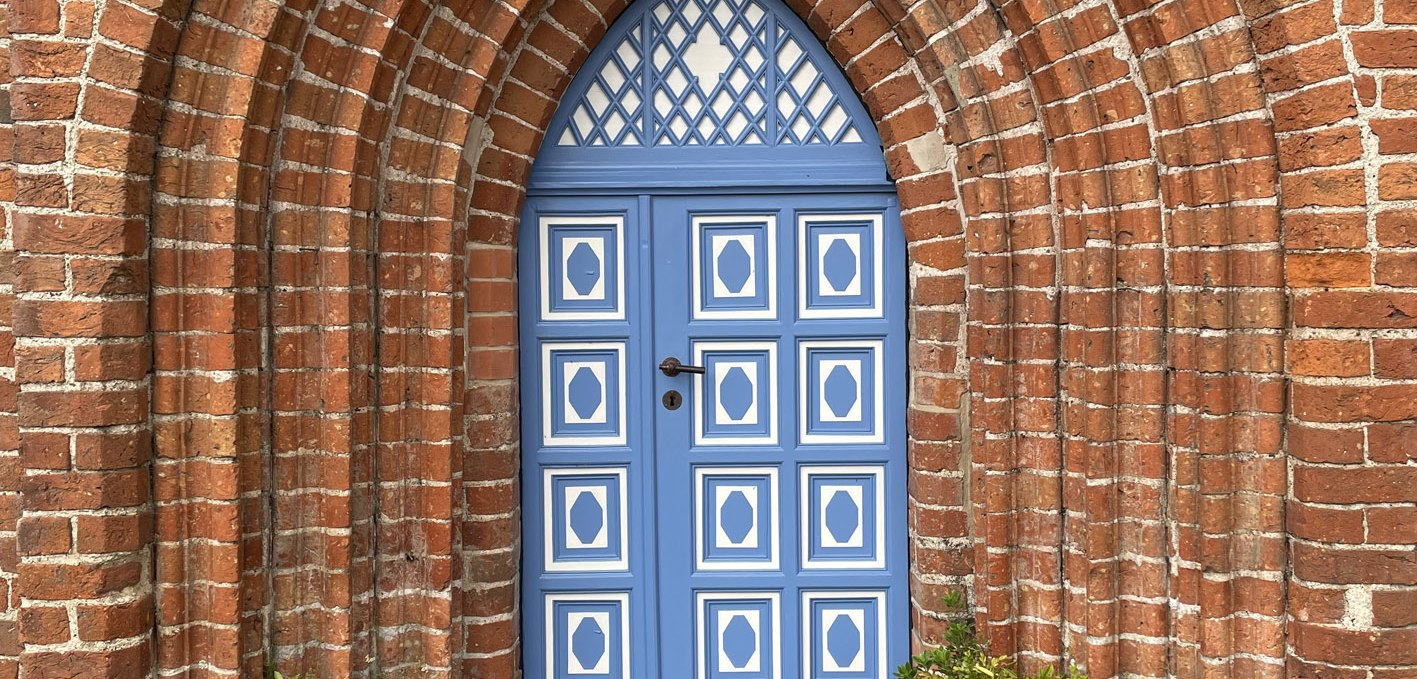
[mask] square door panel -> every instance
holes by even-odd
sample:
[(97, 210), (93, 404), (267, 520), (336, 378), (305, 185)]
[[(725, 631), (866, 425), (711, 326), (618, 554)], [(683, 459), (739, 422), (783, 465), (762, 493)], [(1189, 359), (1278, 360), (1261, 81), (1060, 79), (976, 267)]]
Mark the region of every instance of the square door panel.
[(800, 468), (800, 494), (799, 533), (802, 544), (802, 567), (806, 569), (885, 568), (885, 550), (884, 499), (882, 491), (883, 467), (874, 465), (828, 466), (811, 465)]
[(802, 443), (838, 443), (842, 444), (879, 443), (883, 442), (883, 425), (882, 342), (878, 340), (834, 340), (830, 341), (808, 341), (800, 343), (799, 368), (799, 407), (800, 435)]
[(780, 528), (778, 473), (777, 467), (696, 467), (694, 473), (695, 566), (700, 570), (775, 570), (779, 564), (778, 551)]
[(697, 592), (695, 613), (696, 637), (695, 647), (696, 675), (697, 679), (778, 679), (781, 675), (781, 636), (778, 592), (727, 592)]
[(616, 321), (625, 319), (623, 253), (624, 219), (619, 216), (544, 216), (539, 219), (541, 252), (540, 263), (541, 319), (549, 321), (564, 320), (605, 320)]
[(884, 679), (888, 677), (885, 650), (885, 593), (878, 591), (803, 591), (802, 596), (802, 654), (804, 679)]
[(776, 317), (777, 262), (776, 257), (776, 219), (774, 215), (705, 215), (692, 217), (693, 231), (691, 237), (691, 279), (695, 319), (771, 319)]
[(856, 318), (877, 318), (882, 316), (881, 294), (882, 290), (882, 218), (880, 214), (810, 214), (798, 216), (798, 278), (799, 316), (805, 319)]
[(625, 439), (625, 344), (621, 342), (567, 342), (543, 344), (542, 351), (543, 396), (547, 401), (543, 407), (543, 437), (545, 445), (624, 445)]
[(572, 677), (595, 679), (630, 679), (628, 593), (560, 593), (546, 595), (546, 677), (565, 679)]
[(773, 445), (777, 443), (777, 410), (778, 402), (776, 348), (775, 342), (695, 342), (693, 346), (695, 364), (706, 367), (706, 374), (694, 381), (694, 441), (696, 445)]
[(627, 525), (626, 470), (622, 468), (548, 468), (544, 470), (543, 509), (545, 547), (545, 570), (551, 572), (604, 571), (623, 571), (628, 569), (627, 548)]

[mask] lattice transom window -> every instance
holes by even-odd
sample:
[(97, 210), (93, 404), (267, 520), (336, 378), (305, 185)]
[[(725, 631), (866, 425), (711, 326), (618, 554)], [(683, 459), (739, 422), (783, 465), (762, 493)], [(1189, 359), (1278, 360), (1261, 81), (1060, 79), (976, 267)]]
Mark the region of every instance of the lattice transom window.
[(818, 64), (796, 36), (757, 0), (661, 0), (604, 54), (602, 62), (586, 66), (594, 74), (560, 133), (554, 132), (557, 146), (580, 147), (615, 146), (696, 146), (829, 145), (863, 141), (844, 105), (823, 73), (834, 64)]

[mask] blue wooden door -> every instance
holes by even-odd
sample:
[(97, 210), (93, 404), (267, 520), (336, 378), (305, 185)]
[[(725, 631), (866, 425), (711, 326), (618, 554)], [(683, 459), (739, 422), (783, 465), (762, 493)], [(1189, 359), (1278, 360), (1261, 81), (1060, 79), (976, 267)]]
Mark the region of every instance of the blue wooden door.
[[(803, 193), (791, 194), (531, 198), (522, 250), (527, 317), (523, 325), (524, 444), (528, 449), (524, 476), (526, 665), (529, 677), (884, 678), (906, 655), (908, 642), (905, 474), (904, 247), (892, 193)], [(705, 372), (667, 374), (658, 366), (671, 357)]]
[(524, 669), (529, 679), (885, 679), (908, 652), (909, 620), (906, 507), (905, 249), (895, 200), (873, 126), (845, 79), (804, 25), (778, 0), (637, 0), (616, 22), (573, 82), (546, 135), (524, 211), (520, 242)]
[(654, 676), (649, 643), (654, 633), (653, 522), (655, 491), (653, 484), (651, 377), (648, 364), (652, 299), (642, 294), (652, 279), (647, 260), (648, 232), (642, 199), (634, 197), (535, 198), (528, 201), (521, 244), (522, 475), (524, 664), (528, 677), (596, 677), (621, 678)]
[(660, 648), (689, 651), (661, 653), (659, 677), (736, 678), (885, 678), (907, 652), (904, 447), (904, 254), (892, 196), (877, 194), (664, 197), (653, 202), (653, 349), (658, 360), (671, 356), (704, 369), (704, 374), (654, 375), (655, 391), (680, 390), (686, 395), (684, 408), (656, 410), (653, 451), (657, 499), (656, 546)]

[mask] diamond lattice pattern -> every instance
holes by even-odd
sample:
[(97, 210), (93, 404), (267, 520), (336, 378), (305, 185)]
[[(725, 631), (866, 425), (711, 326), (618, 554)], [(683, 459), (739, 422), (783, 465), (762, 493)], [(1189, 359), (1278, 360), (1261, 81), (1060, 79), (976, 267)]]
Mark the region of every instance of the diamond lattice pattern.
[(575, 106), (568, 123), (558, 139), (558, 146), (641, 146), (643, 106), (641, 77), (642, 61), (641, 31), (638, 25), (631, 30), (600, 67), (581, 99)]
[(779, 73), (776, 106), (779, 116), (778, 143), (809, 144), (824, 144), (860, 142), (861, 138), (852, 124), (849, 116), (819, 68), (791, 34), (779, 27), (776, 48), (776, 65)]
[(653, 136), (656, 146), (764, 144), (767, 138), (767, 39), (766, 12), (756, 2), (733, 0), (665, 0), (651, 10), (650, 55), (652, 68)]
[(862, 141), (839, 97), (802, 43), (756, 0), (661, 0), (625, 36), (599, 67), (557, 139), (560, 146), (678, 146), (827, 145)]

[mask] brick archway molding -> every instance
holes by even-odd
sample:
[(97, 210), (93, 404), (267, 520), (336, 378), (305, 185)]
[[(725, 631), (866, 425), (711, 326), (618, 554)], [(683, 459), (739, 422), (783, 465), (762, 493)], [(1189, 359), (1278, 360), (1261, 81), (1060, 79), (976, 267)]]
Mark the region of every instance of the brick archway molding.
[[(624, 6), (620, 0), (371, 0), (367, 3), (251, 0), (36, 0), (10, 7), (13, 189), (0, 196), (12, 224), (14, 349), (0, 460), (18, 481), (1, 489), (0, 536), (13, 529), (17, 555), (0, 560), (0, 676), (254, 676), (268, 663), (321, 676), (514, 677), (518, 661), (515, 238), (524, 185), (543, 129), (576, 68)], [(790, 3), (836, 56), (877, 121), (901, 199), (911, 258), (910, 524), (915, 636), (928, 642), (942, 629), (941, 594), (967, 590), (987, 637), (1031, 668), (1067, 657), (1104, 676), (1343, 676), (1347, 665), (1417, 666), (1411, 629), (1376, 618), (1376, 591), (1365, 619), (1345, 584), (1375, 582), (1409, 594), (1417, 565), (1398, 572), (1402, 537), (1352, 540), (1319, 515), (1336, 503), (1388, 502), (1321, 491), (1312, 476), (1356, 453), (1360, 475), (1401, 447), (1402, 421), (1417, 418), (1364, 397), (1366, 373), (1328, 372), (1306, 351), (1351, 340), (1349, 328), (1411, 328), (1417, 301), (1401, 292), (1327, 289), (1414, 284), (1369, 273), (1371, 205), (1406, 198), (1402, 183), (1363, 173), (1375, 161), (1374, 78), (1348, 66), (1389, 60), (1356, 27), (1381, 28), (1370, 3), (1273, 0), (796, 0)], [(1400, 379), (1381, 387), (1400, 400), (1417, 388)]]

